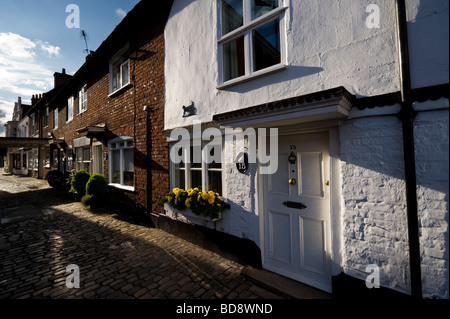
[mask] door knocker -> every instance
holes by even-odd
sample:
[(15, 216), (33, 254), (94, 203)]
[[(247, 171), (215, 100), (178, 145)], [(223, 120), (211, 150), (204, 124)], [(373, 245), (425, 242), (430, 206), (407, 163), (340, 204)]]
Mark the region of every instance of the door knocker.
[(294, 153), (293, 150), (290, 154), (288, 159), (291, 164), (295, 164), (297, 159), (297, 157)]

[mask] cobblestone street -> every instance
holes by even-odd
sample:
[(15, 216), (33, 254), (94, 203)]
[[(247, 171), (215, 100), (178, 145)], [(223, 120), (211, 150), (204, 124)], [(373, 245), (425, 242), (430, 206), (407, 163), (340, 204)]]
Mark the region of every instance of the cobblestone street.
[[(135, 221), (125, 214), (111, 211), (91, 212), (80, 203), (60, 194), (48, 186), (47, 181), (8, 175), (0, 171), (0, 299), (56, 298), (67, 299), (124, 299), (218, 299), (277, 299), (281, 297), (249, 281), (241, 273), (244, 266), (231, 261), (158, 229), (152, 228)], [(80, 273), (80, 288), (70, 289), (66, 287), (66, 278), (71, 274), (65, 271), (70, 264), (78, 265)]]

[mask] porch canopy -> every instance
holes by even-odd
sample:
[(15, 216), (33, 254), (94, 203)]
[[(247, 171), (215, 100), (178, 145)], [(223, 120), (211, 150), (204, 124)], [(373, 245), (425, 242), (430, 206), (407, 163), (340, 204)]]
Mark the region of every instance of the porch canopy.
[(324, 120), (342, 119), (348, 116), (355, 100), (355, 96), (351, 94), (343, 87), (339, 87), (327, 90), (268, 103), (219, 114), (213, 115), (213, 121), (222, 125), (233, 127), (239, 126), (243, 127), (250, 126), (287, 125)]
[(34, 138), (14, 137), (0, 137), (0, 148), (33, 148), (41, 146), (49, 145), (51, 140), (51, 138)]

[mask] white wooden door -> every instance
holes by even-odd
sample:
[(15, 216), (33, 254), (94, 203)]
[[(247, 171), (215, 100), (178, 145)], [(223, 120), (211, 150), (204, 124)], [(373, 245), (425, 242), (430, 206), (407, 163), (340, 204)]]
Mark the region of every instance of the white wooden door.
[(326, 291), (331, 292), (330, 257), (330, 237), (329, 222), (330, 218), (329, 163), (329, 145), (328, 132), (320, 133), (279, 136), (278, 170), (275, 174), (265, 175), (264, 190), (264, 241), (263, 264), (264, 268)]

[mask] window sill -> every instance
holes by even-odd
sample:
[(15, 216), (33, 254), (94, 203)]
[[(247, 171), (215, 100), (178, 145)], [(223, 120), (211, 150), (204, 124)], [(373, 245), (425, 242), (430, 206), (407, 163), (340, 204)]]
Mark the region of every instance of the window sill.
[(109, 98), (112, 98), (124, 91), (128, 89), (128, 88), (132, 86), (132, 85), (133, 84), (129, 83), (125, 85), (113, 92), (108, 95)]
[(285, 70), (287, 67), (285, 64), (281, 63), (276, 65), (275, 65), (253, 73), (250, 75), (246, 75), (236, 78), (227, 81), (220, 84), (216, 87), (219, 90), (223, 90), (230, 87), (250, 81), (267, 75)]
[(135, 190), (134, 186), (128, 186), (117, 184), (110, 183), (108, 186), (123, 190), (131, 192), (134, 192)]

